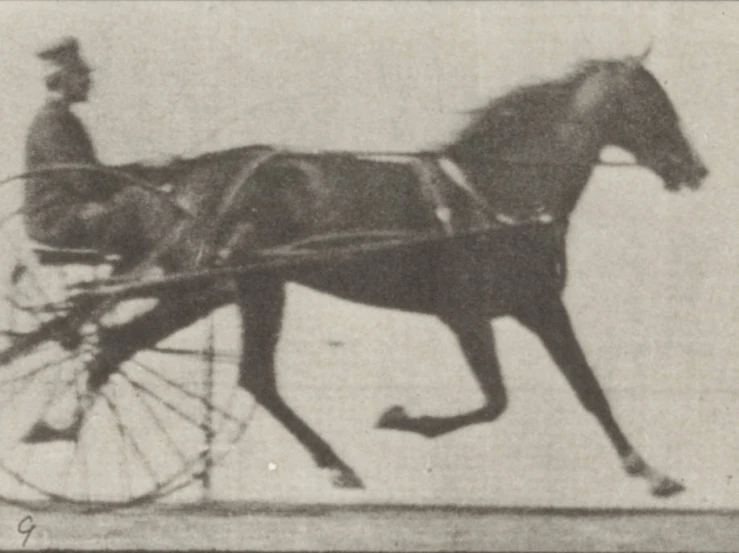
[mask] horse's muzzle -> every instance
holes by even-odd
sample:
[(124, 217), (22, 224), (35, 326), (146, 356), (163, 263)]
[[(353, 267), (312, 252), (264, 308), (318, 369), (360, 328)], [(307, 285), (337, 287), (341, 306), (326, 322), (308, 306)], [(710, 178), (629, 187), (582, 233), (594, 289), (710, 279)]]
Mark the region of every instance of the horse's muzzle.
[(702, 162), (698, 162), (692, 169), (688, 177), (689, 178), (684, 179), (683, 186), (684, 186), (692, 190), (695, 190), (699, 188), (704, 180), (708, 177), (709, 171), (707, 168)]
[(709, 170), (700, 160), (695, 159), (689, 164), (675, 164), (667, 167), (663, 167), (658, 173), (662, 175), (665, 185), (668, 190), (677, 191), (683, 188), (694, 190), (698, 189), (709, 174)]

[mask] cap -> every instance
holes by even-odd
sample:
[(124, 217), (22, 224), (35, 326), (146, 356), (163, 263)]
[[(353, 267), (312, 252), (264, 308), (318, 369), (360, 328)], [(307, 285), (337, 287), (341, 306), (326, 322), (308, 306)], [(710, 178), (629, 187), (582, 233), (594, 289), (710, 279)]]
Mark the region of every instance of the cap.
[(46, 66), (47, 73), (52, 73), (64, 69), (75, 68), (89, 70), (88, 66), (80, 56), (79, 51), (79, 41), (74, 37), (70, 36), (66, 36), (57, 39), (43, 47), (36, 52), (36, 56), (43, 61)]

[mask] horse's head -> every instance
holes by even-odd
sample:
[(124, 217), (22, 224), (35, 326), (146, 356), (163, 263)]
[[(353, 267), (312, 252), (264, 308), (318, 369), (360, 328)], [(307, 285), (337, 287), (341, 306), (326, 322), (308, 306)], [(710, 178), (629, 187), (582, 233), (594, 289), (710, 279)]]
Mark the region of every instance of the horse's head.
[(623, 148), (634, 155), (638, 163), (650, 169), (660, 176), (669, 190), (679, 190), (683, 185), (693, 189), (698, 188), (709, 172), (681, 129), (679, 117), (671, 101), (658, 81), (642, 64), (650, 50), (641, 56), (628, 58), (624, 60), (594, 63), (594, 70), (583, 83), (586, 93), (588, 86), (601, 90), (599, 106), (605, 108), (606, 115), (604, 140), (609, 144)]

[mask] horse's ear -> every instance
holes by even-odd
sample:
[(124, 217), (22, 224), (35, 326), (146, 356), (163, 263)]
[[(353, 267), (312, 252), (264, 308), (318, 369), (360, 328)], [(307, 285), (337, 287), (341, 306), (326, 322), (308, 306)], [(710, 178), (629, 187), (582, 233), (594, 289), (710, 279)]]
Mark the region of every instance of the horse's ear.
[(640, 54), (636, 56), (628, 57), (627, 61), (630, 65), (635, 66), (642, 65), (646, 61), (650, 54), (652, 50), (653, 45), (653, 41), (650, 41), (644, 51)]
[(653, 40), (650, 40), (649, 44), (647, 46), (644, 51), (641, 55), (637, 56), (637, 60), (641, 63), (644, 63), (650, 54), (652, 50), (653, 46)]

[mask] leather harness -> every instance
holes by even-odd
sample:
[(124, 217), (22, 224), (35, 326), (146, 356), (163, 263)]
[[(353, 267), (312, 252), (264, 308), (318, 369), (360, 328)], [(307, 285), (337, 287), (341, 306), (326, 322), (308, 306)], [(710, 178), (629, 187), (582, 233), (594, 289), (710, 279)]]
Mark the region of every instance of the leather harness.
[[(557, 218), (543, 210), (526, 219), (522, 220), (494, 210), (483, 196), (476, 190), (463, 171), (453, 160), (443, 155), (427, 154), (411, 154), (357, 153), (356, 158), (378, 162), (405, 164), (414, 172), (419, 188), (420, 195), (438, 222), (445, 235), (451, 236), (459, 232), (482, 231), (529, 222), (554, 225), (556, 257), (556, 272), (559, 279), (560, 290), (565, 287), (567, 275), (566, 250), (566, 234), (569, 222), (566, 218)], [(255, 172), (277, 156), (286, 152), (279, 149), (268, 149), (245, 165), (234, 178), (223, 197), (216, 218), (221, 219), (228, 211), (235, 199)], [(473, 212), (473, 221), (466, 224), (455, 224), (455, 213), (448, 201), (450, 183), (465, 194), (470, 200)]]

